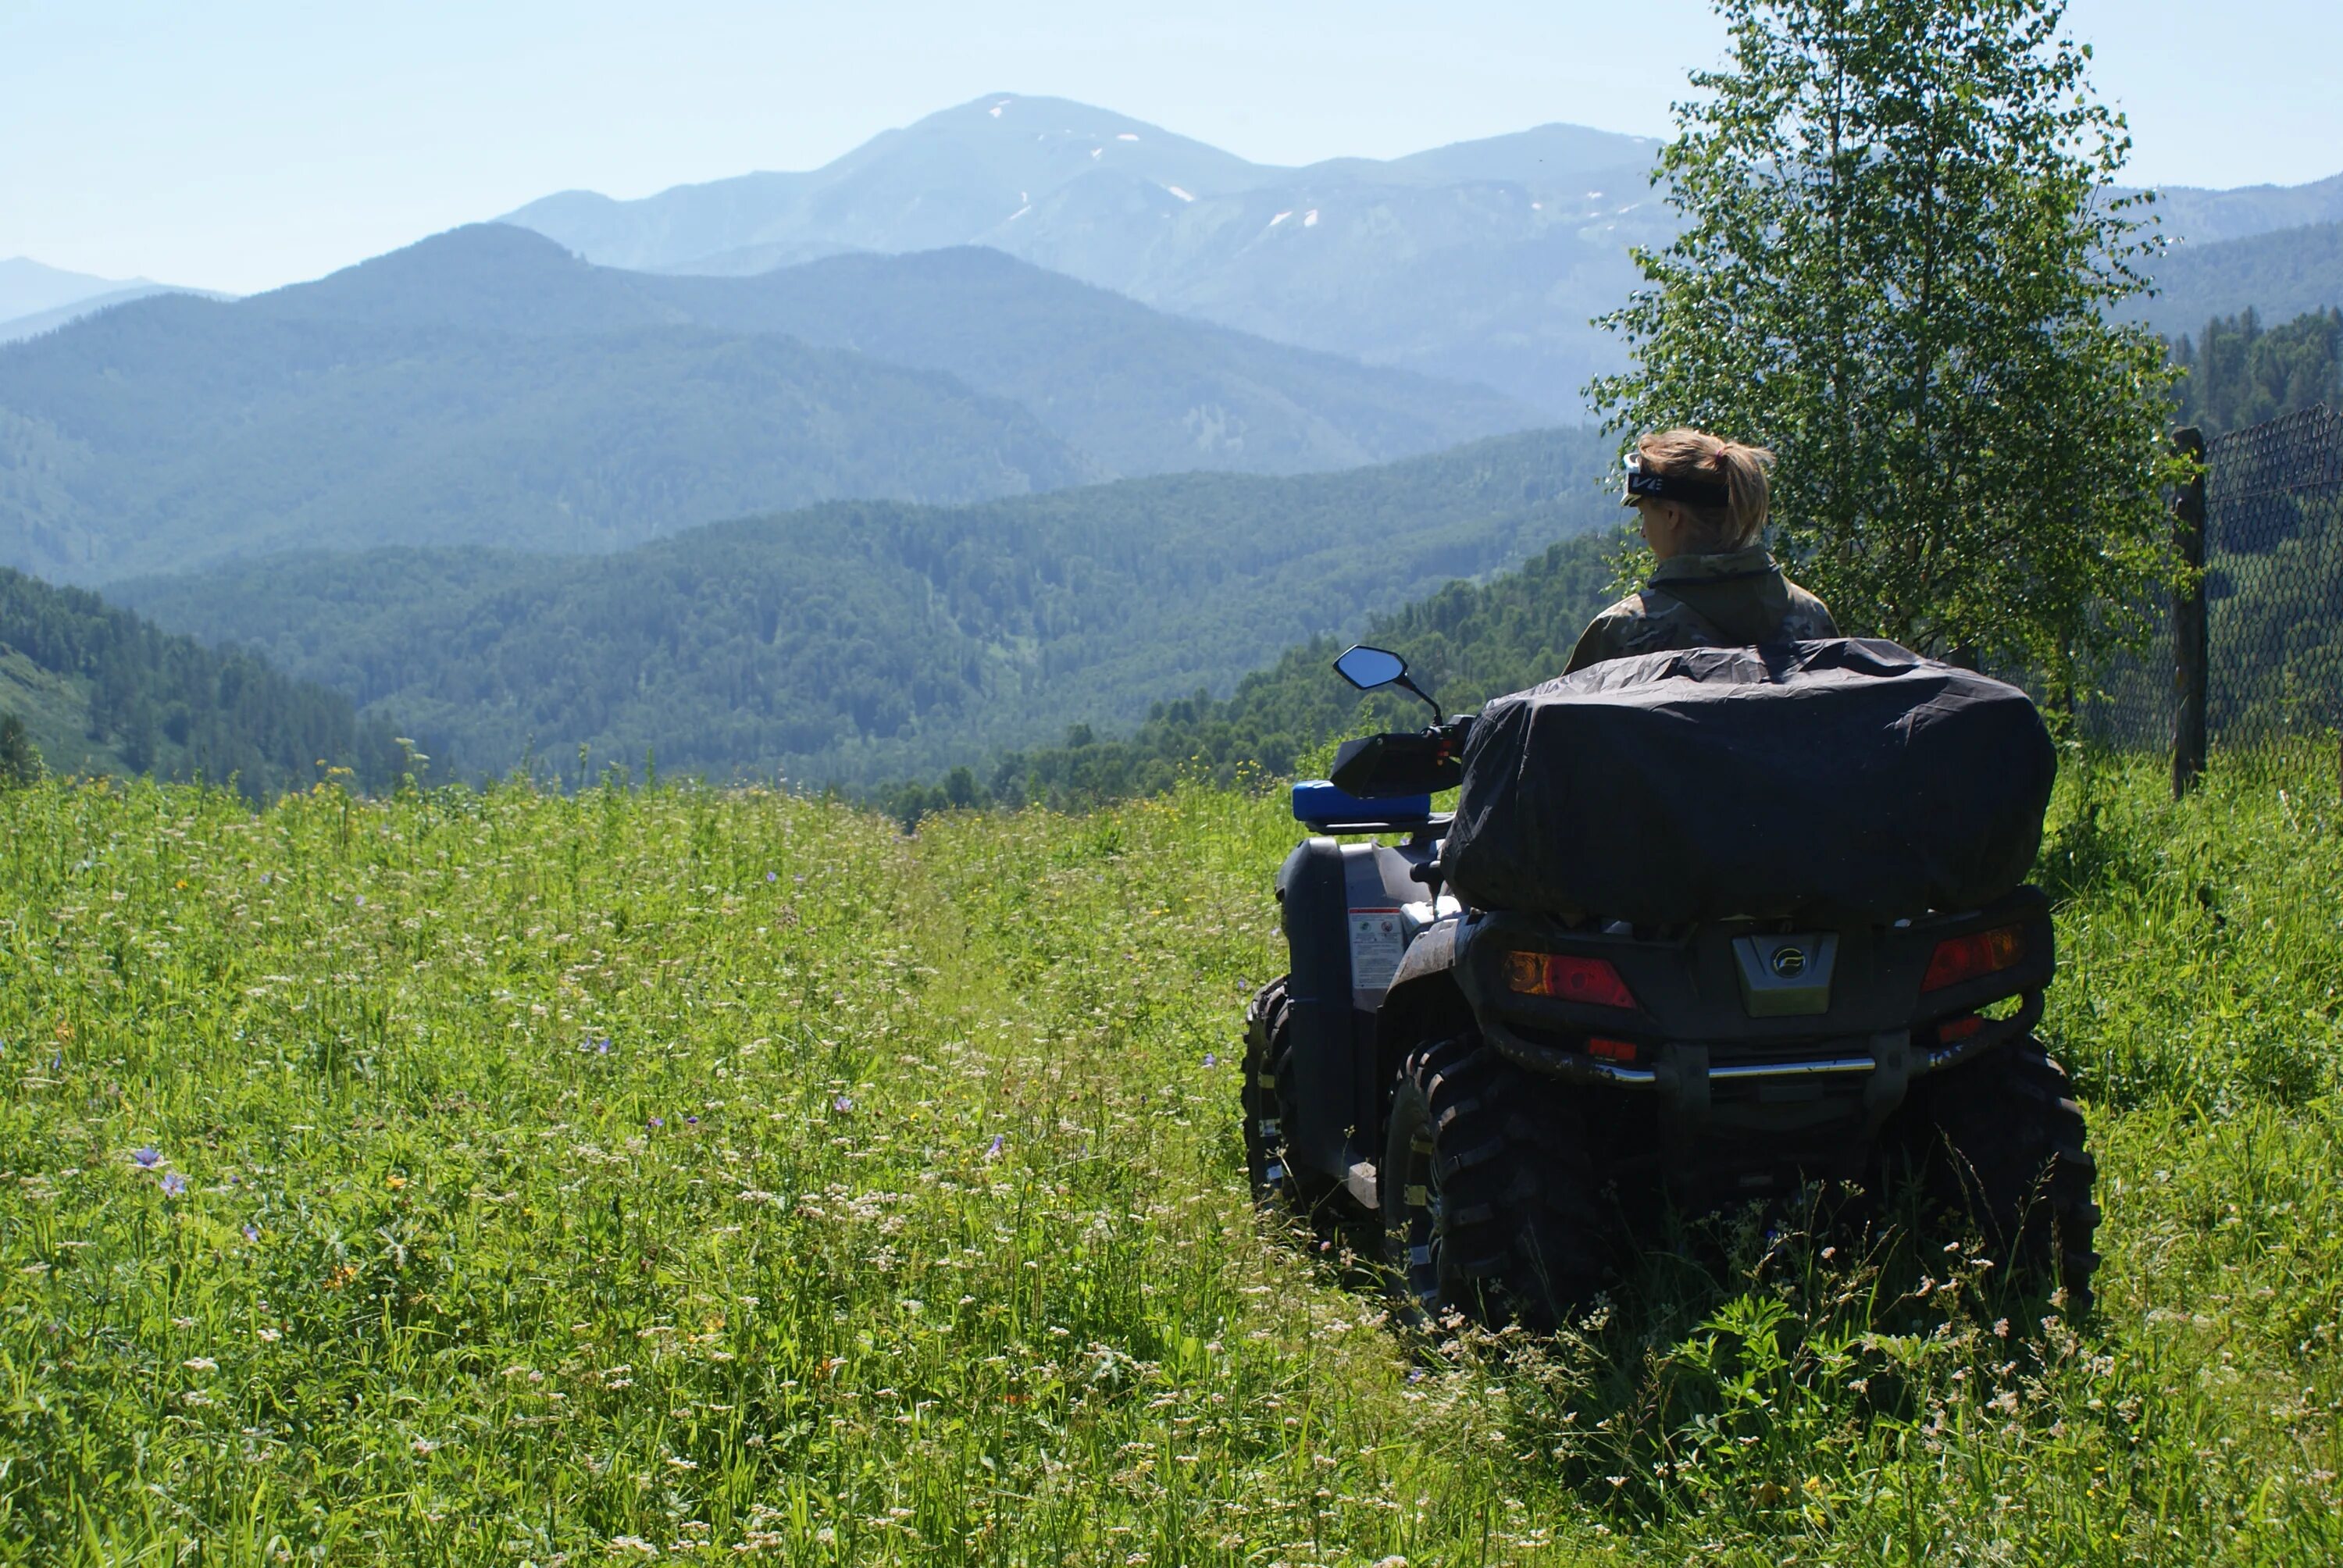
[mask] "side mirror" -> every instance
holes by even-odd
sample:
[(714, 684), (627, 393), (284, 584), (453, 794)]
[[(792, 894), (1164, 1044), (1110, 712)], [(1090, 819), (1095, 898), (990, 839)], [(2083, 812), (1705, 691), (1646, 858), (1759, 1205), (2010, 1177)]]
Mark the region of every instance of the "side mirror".
[(1390, 651), (1363, 645), (1354, 645), (1334, 660), (1334, 668), (1350, 684), (1363, 691), (1373, 690), (1403, 680), (1408, 667), (1403, 658)]

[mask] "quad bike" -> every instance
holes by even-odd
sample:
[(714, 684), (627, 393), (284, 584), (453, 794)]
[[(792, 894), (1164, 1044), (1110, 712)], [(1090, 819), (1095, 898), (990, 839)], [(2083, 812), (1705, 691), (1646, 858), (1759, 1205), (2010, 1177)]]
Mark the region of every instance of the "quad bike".
[[(2024, 885), (1982, 908), (1875, 920), (1718, 920), (1672, 929), (1469, 907), (1444, 890), (1441, 850), (1452, 818), (1431, 810), (1433, 792), (1458, 785), (1473, 718), (1443, 719), (1435, 702), (1430, 728), (1347, 742), (1328, 780), (1295, 784), (1292, 810), (1311, 831), (1275, 879), (1292, 968), (1255, 995), (1245, 1025), (1244, 1138), (1255, 1195), (1379, 1237), (1387, 1274), (1422, 1308), (1554, 1324), (1603, 1289), (1609, 1261), (1664, 1201), (1694, 1210), (1785, 1192), (1808, 1181), (1919, 1181), (1927, 1200), (1966, 1211), (2010, 1267), (2056, 1290), (2077, 1315), (2090, 1303), (2095, 1167), (2066, 1075), (2033, 1034), (2054, 970), (2054, 932), (2045, 894)], [(1397, 655), (1362, 646), (1343, 654), (1335, 668), (1363, 691), (1396, 686), (1429, 702)]]

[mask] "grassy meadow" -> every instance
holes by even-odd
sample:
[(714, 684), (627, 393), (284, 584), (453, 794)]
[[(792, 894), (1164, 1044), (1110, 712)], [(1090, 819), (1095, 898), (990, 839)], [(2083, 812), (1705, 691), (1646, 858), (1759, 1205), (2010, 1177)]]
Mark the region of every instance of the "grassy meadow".
[(1551, 1342), (1401, 1324), (1339, 1249), (1254, 1213), (1243, 1187), (1233, 1059), (1245, 995), (1281, 964), (1268, 879), (1295, 833), (1275, 800), (1196, 789), (1090, 816), (952, 814), (907, 838), (870, 814), (768, 791), (450, 789), (368, 802), (326, 787), (256, 813), (223, 791), (59, 782), (0, 795), (0, 1561), (35, 1564), (707, 1562), (1176, 1564), (2308, 1562), (2342, 1558), (2343, 1121), (2337, 1101), (2343, 848), (2332, 763), (2217, 774), (2185, 808), (2165, 803), (2157, 776), (2074, 760), (2041, 868), (2060, 902), (2066, 965), (2045, 1027), (2086, 1096), (2104, 1174), (2100, 1311), (2080, 1324), (1998, 1282), (1958, 1238), (1805, 1228), (1795, 1211), (1722, 1216), (1672, 1240), (1579, 1332)]

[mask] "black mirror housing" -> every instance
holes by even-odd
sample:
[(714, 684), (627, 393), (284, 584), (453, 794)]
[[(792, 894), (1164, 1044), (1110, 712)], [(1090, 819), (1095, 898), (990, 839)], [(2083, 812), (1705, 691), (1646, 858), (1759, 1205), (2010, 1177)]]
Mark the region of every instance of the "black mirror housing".
[(1345, 680), (1362, 691), (1372, 691), (1402, 681), (1407, 674), (1407, 662), (1396, 653), (1365, 645), (1354, 645), (1338, 657), (1333, 667)]

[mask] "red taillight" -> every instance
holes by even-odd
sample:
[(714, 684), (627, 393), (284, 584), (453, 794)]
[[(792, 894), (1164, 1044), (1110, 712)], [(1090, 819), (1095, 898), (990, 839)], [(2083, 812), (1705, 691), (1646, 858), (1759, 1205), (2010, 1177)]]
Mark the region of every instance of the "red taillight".
[(1939, 1043), (1952, 1043), (1973, 1037), (1983, 1029), (1987, 1020), (1976, 1013), (1941, 1021), (1936, 1029)]
[(1589, 1005), (1635, 1010), (1639, 1004), (1614, 966), (1606, 960), (1572, 955), (1516, 951), (1507, 954), (1506, 977), (1509, 989), (1517, 993), (1544, 996)]
[(1922, 984), (1924, 993), (1956, 984), (2017, 965), (2025, 956), (2025, 938), (2022, 927), (2011, 926), (1945, 940), (1936, 949)]
[(1597, 1058), (1617, 1062), (1629, 1063), (1635, 1060), (1638, 1049), (1631, 1042), (1603, 1037), (1590, 1037), (1586, 1044), (1589, 1054)]

